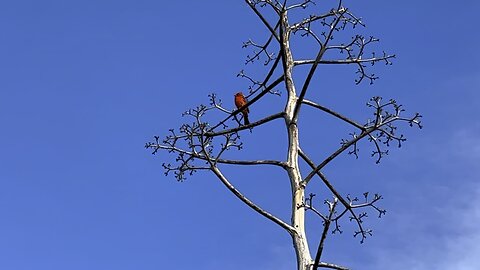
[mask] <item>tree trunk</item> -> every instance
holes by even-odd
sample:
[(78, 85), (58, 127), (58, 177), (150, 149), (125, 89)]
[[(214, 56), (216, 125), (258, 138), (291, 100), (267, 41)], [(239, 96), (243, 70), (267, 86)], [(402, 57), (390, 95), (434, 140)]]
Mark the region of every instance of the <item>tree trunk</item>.
[(297, 188), (292, 199), (292, 209), (292, 224), (295, 228), (295, 232), (292, 236), (294, 247), (296, 252), (297, 264), (297, 270), (309, 270), (313, 262), (309, 249), (305, 231), (305, 212), (303, 207), (298, 208), (298, 205), (302, 204), (304, 200), (304, 188), (300, 187), (301, 188)]
[(296, 254), (298, 270), (308, 270), (313, 262), (309, 249), (305, 231), (305, 208), (300, 206), (304, 203), (304, 196), (305, 189), (301, 184), (302, 179), (299, 168), (298, 159), (299, 142), (297, 120), (294, 114), (297, 98), (295, 87), (292, 74), (294, 64), (293, 59), (289, 45), (290, 32), (287, 17), (287, 11), (281, 14), (282, 18), (281, 29), (281, 40), (283, 64), (286, 88), (288, 93), (288, 99), (285, 109), (286, 115), (285, 119), (287, 128), (289, 144), (287, 161), (288, 167), (288, 174), (290, 179), (292, 195), (292, 209), (291, 224), (295, 230), (291, 234)]

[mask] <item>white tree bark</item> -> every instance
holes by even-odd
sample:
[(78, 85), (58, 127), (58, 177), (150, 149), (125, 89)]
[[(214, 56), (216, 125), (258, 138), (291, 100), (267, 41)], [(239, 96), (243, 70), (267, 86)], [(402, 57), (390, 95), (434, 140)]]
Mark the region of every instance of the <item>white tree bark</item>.
[(296, 252), (297, 266), (297, 270), (305, 270), (309, 269), (313, 262), (309, 249), (305, 229), (305, 208), (301, 206), (303, 205), (305, 197), (305, 188), (302, 184), (302, 179), (298, 164), (299, 138), (297, 122), (297, 118), (294, 113), (297, 102), (297, 96), (292, 74), (294, 62), (289, 43), (290, 35), (290, 31), (288, 21), (287, 12), (282, 13), (281, 23), (282, 31), (281, 42), (283, 59), (285, 83), (288, 94), (288, 98), (285, 110), (286, 115), (285, 119), (288, 135), (288, 145), (287, 170), (290, 180), (292, 196), (291, 224), (294, 230), (291, 234), (293, 240), (293, 244)]

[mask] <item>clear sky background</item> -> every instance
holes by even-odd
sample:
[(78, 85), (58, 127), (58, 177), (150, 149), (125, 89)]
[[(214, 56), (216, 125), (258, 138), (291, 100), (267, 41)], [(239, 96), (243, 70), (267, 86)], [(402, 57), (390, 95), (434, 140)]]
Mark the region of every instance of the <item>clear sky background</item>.
[[(211, 173), (197, 173), (182, 184), (164, 175), (160, 164), (173, 158), (165, 153), (154, 157), (142, 147), (154, 135), (166, 136), (168, 129), (182, 124), (181, 112), (207, 100), (207, 94), (215, 91), (229, 108), (233, 108), (233, 93), (246, 90), (247, 82), (236, 77), (249, 51), (240, 47), (249, 37), (261, 37), (267, 32), (243, 1), (106, 1), (14, 0), (0, 3), (0, 269), (12, 270), (109, 269), (123, 270), (184, 269), (212, 270), (219, 269), (294, 269), (295, 259), (290, 237), (276, 226), (258, 215), (237, 200)], [(364, 143), (359, 160), (344, 155), (325, 171), (344, 194), (361, 195), (363, 191), (380, 192), (385, 198), (380, 205), (389, 211), (383, 219), (370, 218), (367, 222), (376, 234), (361, 245), (348, 221), (344, 221), (345, 233), (328, 238), (325, 260), (357, 269), (425, 270), (430, 269), (480, 270), (480, 181), (480, 148), (479, 144), (480, 72), (479, 1), (373, 1), (344, 1), (367, 25), (365, 32), (380, 38), (379, 49), (398, 54), (393, 66), (376, 66), (375, 72), (382, 77), (376, 84), (355, 86), (355, 67), (343, 66), (331, 74), (327, 66), (319, 70), (310, 98), (342, 110), (362, 123), (368, 116), (364, 103), (373, 95), (395, 98), (411, 113), (418, 111), (424, 115), (424, 130), (403, 128), (409, 139), (401, 149), (392, 149), (391, 154), (378, 165), (369, 157), (370, 147)], [(243, 168), (237, 171), (228, 170), (233, 182), (267, 209), (287, 220), (290, 200), (288, 180), (274, 169), (249, 171)], [(308, 153), (318, 161), (336, 147), (341, 137), (329, 136), (329, 119), (312, 110), (302, 110), (305, 125), (301, 135)], [(244, 136), (245, 152), (234, 155), (283, 156), (284, 131), (279, 123)], [(261, 117), (260, 112), (282, 105), (283, 95), (251, 109), (253, 121)], [(308, 232), (316, 237), (321, 227), (317, 220), (308, 218)], [(330, 5), (336, 1), (317, 1), (318, 8)], [(348, 129), (339, 135), (348, 136)]]

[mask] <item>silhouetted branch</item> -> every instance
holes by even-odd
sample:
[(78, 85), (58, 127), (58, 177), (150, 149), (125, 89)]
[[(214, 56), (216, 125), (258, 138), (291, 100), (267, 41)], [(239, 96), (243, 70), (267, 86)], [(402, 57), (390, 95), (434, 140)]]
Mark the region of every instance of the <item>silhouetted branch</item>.
[(278, 14), (280, 13), (284, 5), (281, 4), (280, 1), (276, 0), (251, 0), (254, 5), (258, 5), (261, 7), (269, 6)]
[(380, 194), (375, 194), (373, 199), (370, 202), (368, 198), (369, 194), (370, 193), (366, 192), (363, 195), (365, 199), (365, 203), (359, 204), (354, 203), (358, 201), (358, 197), (352, 198), (347, 194), (347, 198), (349, 202), (349, 206), (343, 212), (337, 216), (334, 220), (338, 221), (341, 218), (348, 212), (352, 215), (349, 217), (350, 221), (354, 220), (358, 226), (358, 230), (354, 232), (354, 237), (360, 234), (361, 238), (360, 243), (363, 243), (367, 237), (372, 235), (372, 229), (364, 229), (363, 225), (363, 219), (369, 216), (366, 212), (355, 213), (354, 209), (371, 207), (379, 213), (378, 217), (381, 218), (381, 216), (386, 214), (386, 210), (384, 210), (376, 206), (375, 203), (383, 198)]
[(208, 96), (210, 100), (209, 104), (222, 112), (223, 112), (230, 115), (231, 113), (231, 111), (227, 109), (222, 106), (222, 102), (221, 99), (218, 99), (215, 93), (211, 93), (213, 94), (209, 94)]
[(317, 250), (314, 263), (313, 270), (317, 270), (318, 269), (322, 253), (323, 253), (324, 244), (329, 230), (333, 215), (336, 213), (335, 210), (338, 200), (337, 198), (334, 198), (333, 202), (325, 201), (329, 208), (329, 213), (328, 218), (324, 220), (324, 227), (319, 244)]
[(281, 227), (288, 231), (289, 233), (293, 233), (295, 229), (290, 225), (285, 222), (279, 218), (268, 212), (257, 205), (250, 200), (236, 189), (227, 179), (216, 166), (212, 165), (212, 170), (214, 173), (227, 188), (238, 198), (247, 205), (258, 213), (277, 224)]
[[(246, 96), (247, 99), (261, 89), (265, 89), (267, 84), (274, 72), (278, 66), (279, 60), (280, 62), (281, 57), (276, 57), (274, 64), (273, 64), (264, 80), (259, 84), (253, 84), (253, 85), (249, 87), (251, 93)], [(269, 93), (280, 95), (278, 91), (274, 91), (273, 88), (271, 88)], [(254, 87), (256, 87), (255, 91), (251, 89)], [(277, 53), (280, 54), (280, 53), (281, 52)]]
[[(393, 63), (389, 60), (395, 58), (395, 55), (389, 54), (383, 52), (381, 56), (377, 57), (376, 53), (374, 52), (371, 53), (371, 57), (364, 58), (365, 50), (370, 44), (375, 43), (380, 40), (371, 36), (368, 39), (361, 35), (355, 35), (350, 43), (333, 46), (329, 46), (326, 50), (338, 50), (341, 54), (345, 53), (347, 58), (343, 59), (327, 60), (323, 64), (353, 64), (357, 65), (357, 69), (356, 73), (359, 74), (359, 78), (355, 80), (356, 84), (360, 84), (365, 78), (369, 79), (371, 85), (378, 78), (375, 74), (371, 74), (367, 73), (366, 68), (366, 64), (373, 66), (378, 62), (383, 62), (387, 65), (391, 65)], [(312, 60), (307, 60), (305, 61), (301, 60), (297, 64), (307, 63), (312, 63)]]
[(310, 82), (315, 72), (319, 62), (322, 58), (325, 52), (329, 42), (332, 38), (333, 32), (338, 31), (337, 26), (342, 19), (346, 11), (345, 9), (340, 9), (335, 12), (335, 19), (331, 25), (329, 25), (330, 29), (327, 35), (325, 35), (325, 39), (324, 43), (320, 45), (320, 48), (314, 63), (312, 65), (308, 74), (307, 75), (301, 91), (298, 98), (293, 115), (293, 119), (296, 119), (302, 103), (310, 84)]
[(211, 159), (209, 154), (211, 151), (207, 149), (208, 145), (205, 140), (209, 141), (210, 139), (206, 138), (204, 133), (202, 131), (202, 136), (200, 136), (200, 140), (202, 151), (207, 159), (207, 161), (210, 166), (211, 170), (218, 178), (235, 196), (246, 204), (258, 213), (277, 224), (291, 234), (295, 231), (293, 227), (277, 217), (262, 208), (249, 199), (233, 186), (228, 180), (221, 172), (216, 165), (216, 163)]
[(311, 15), (307, 18), (306, 18), (299, 22), (292, 25), (290, 28), (294, 33), (297, 31), (302, 30), (309, 29), (311, 24), (312, 23), (316, 21), (325, 19), (329, 17), (335, 16), (335, 10), (332, 10), (327, 13), (320, 15)]
[[(395, 55), (384, 55), (386, 56), (378, 57), (374, 57), (362, 59), (350, 59), (328, 60), (321, 60), (317, 63), (320, 64), (352, 64), (375, 63), (381, 61), (385, 61), (385, 63), (390, 65), (392, 63), (387, 59), (395, 58)], [(293, 63), (297, 66), (310, 64), (314, 64), (316, 60), (297, 60)]]
[[(268, 65), (271, 61), (279, 57), (278, 56), (274, 57), (275, 53), (269, 53), (267, 50), (273, 39), (273, 35), (270, 35), (270, 36), (266, 42), (262, 45), (256, 43), (250, 39), (244, 43), (242, 47), (244, 48), (251, 47), (258, 49), (258, 51), (254, 50), (253, 55), (254, 56), (247, 55), (247, 59), (245, 64), (253, 63), (255, 60), (259, 60), (261, 54), (264, 54), (267, 59), (265, 60), (264, 65)], [(274, 31), (276, 31), (280, 24), (280, 21), (278, 21), (274, 28)]]
[(243, 125), (235, 128), (223, 130), (218, 132), (207, 132), (205, 135), (208, 137), (213, 137), (221, 135), (230, 134), (228, 133), (236, 132), (247, 129), (250, 129), (256, 126), (258, 126), (271, 121), (279, 118), (283, 118), (285, 114), (284, 112), (281, 112), (276, 114), (268, 116), (255, 122), (251, 123), (247, 125)]
[[(373, 200), (368, 201), (368, 192), (364, 193), (365, 202), (361, 204), (353, 204), (358, 201), (358, 198), (351, 199), (348, 194), (345, 199), (333, 186), (324, 174), (319, 171), (315, 174), (318, 175), (327, 188), (331, 191), (334, 196), (334, 202), (337, 198), (345, 208), (341, 213), (334, 218), (330, 216), (337, 213), (329, 211), (330, 218), (326, 218), (323, 214), (319, 213), (316, 215), (320, 215), (324, 221), (324, 227), (327, 222), (329, 227), (332, 222), (334, 222), (335, 226), (333, 233), (338, 232), (342, 232), (340, 229), (339, 221), (347, 212), (350, 213), (350, 220), (355, 220), (359, 229), (354, 232), (354, 236), (358, 235), (362, 235), (361, 243), (363, 243), (366, 237), (372, 234), (372, 230), (363, 228), (363, 219), (368, 216), (365, 212), (357, 214), (354, 209), (371, 207), (378, 212), (380, 217), (386, 213), (386, 211), (376, 206), (375, 203), (382, 199), (382, 195), (375, 194)], [(313, 169), (315, 168), (315, 163), (301, 150), (299, 150), (299, 154), (309, 166)], [(306, 203), (306, 207), (310, 210), (314, 194), (312, 193)]]
[[(237, 75), (237, 77), (244, 78), (248, 80), (251, 84), (248, 88), (250, 93), (246, 97), (247, 99), (254, 94), (259, 90), (263, 88), (264, 89), (265, 89), (265, 85), (269, 78), (268, 77), (262, 82), (256, 80), (249, 75), (246, 74), (244, 70), (241, 70)], [(268, 92), (268, 93), (280, 96), (280, 92), (272, 89), (271, 88)], [(278, 63), (278, 59), (277, 57), (273, 67), (272, 72), (273, 74), (274, 69)], [(256, 90), (252, 89), (256, 88)]]
[(218, 127), (224, 125), (224, 124), (227, 120), (241, 112), (244, 108), (248, 107), (252, 104), (254, 103), (271, 90), (284, 80), (284, 76), (280, 76), (279, 78), (267, 87), (265, 89), (252, 99), (248, 101), (245, 105), (235, 110), (227, 117), (216, 125), (211, 128), (210, 127), (209, 133), (211, 133)]
[(361, 130), (365, 130), (365, 127), (352, 120), (345, 116), (326, 107), (320, 105), (312, 101), (304, 99), (304, 100), (301, 102), (305, 104), (321, 110), (342, 120), (360, 129)]
[(245, 0), (245, 1), (254, 12), (260, 19), (263, 23), (268, 29), (274, 38), (279, 42), (280, 42), (280, 39), (277, 34), (273, 27), (272, 27), (266, 19), (259, 11), (256, 7), (257, 4), (262, 1), (249, 0)]
[[(376, 120), (369, 120), (364, 126), (365, 130), (358, 134), (352, 133), (352, 140), (342, 140), (341, 147), (329, 156), (310, 173), (303, 179), (306, 185), (314, 175), (340, 154), (349, 148), (353, 146), (354, 150), (349, 153), (358, 156), (357, 142), (377, 131), (385, 127), (389, 128), (392, 133), (396, 130), (396, 127), (392, 124), (397, 121), (404, 122), (408, 122), (410, 126), (416, 125), (420, 128), (422, 128), (420, 120), (421, 116), (417, 112), (413, 117), (407, 118), (401, 117), (400, 114), (403, 110), (400, 105), (398, 105), (394, 99), (385, 104), (380, 104), (381, 98), (379, 97), (372, 97), (371, 102), (366, 105), (375, 109), (374, 115)], [(375, 140), (383, 140), (386, 144), (394, 138), (389, 137), (389, 133), (381, 132), (376, 138)], [(381, 157), (377, 160), (377, 164), (384, 153), (376, 151), (373, 151)], [(387, 107), (392, 107), (394, 111), (392, 113), (384, 109)]]
[[(323, 182), (332, 193), (333, 195), (339, 199), (342, 203), (342, 204), (346, 205), (348, 204), (346, 201), (328, 180), (319, 170), (316, 174), (321, 178)], [(299, 149), (299, 154), (302, 159), (313, 169), (315, 169), (315, 163), (306, 155), (302, 149)], [(306, 186), (306, 184), (304, 181), (303, 185)]]
[(303, 207), (307, 210), (311, 210), (313, 212), (323, 220), (324, 222), (328, 220), (329, 219), (325, 216), (313, 206), (313, 197), (317, 195), (310, 193), (308, 198), (306, 198), (304, 203), (298, 206), (299, 207)]

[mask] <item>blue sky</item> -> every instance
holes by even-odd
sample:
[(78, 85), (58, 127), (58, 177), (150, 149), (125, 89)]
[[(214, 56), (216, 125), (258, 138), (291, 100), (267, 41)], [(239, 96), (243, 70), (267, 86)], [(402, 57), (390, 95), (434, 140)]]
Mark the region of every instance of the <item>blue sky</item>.
[[(164, 175), (160, 164), (172, 158), (164, 153), (154, 157), (142, 147), (154, 135), (166, 135), (167, 130), (182, 124), (181, 113), (187, 108), (206, 102), (208, 93), (217, 92), (227, 107), (235, 92), (246, 89), (247, 82), (236, 77), (248, 52), (240, 46), (250, 37), (262, 37), (265, 32), (258, 20), (242, 1), (204, 1), (191, 4), (186, 1), (37, 1), (17, 0), (0, 2), (0, 143), (0, 268), (12, 270), (99, 269), (209, 269), (293, 269), (295, 262), (291, 239), (281, 230), (236, 200), (211, 173), (197, 173), (182, 184)], [(323, 66), (315, 78), (316, 89), (309, 97), (345, 111), (361, 122), (366, 116), (365, 100), (374, 95), (395, 98), (410, 112), (422, 112), (425, 128), (420, 131), (404, 127), (408, 140), (401, 149), (396, 149), (378, 165), (370, 158), (368, 145), (363, 145), (359, 160), (345, 155), (325, 170), (342, 192), (360, 195), (367, 190), (385, 195), (381, 205), (389, 211), (383, 219), (369, 218), (368, 223), (376, 233), (361, 246), (354, 237), (346, 220), (345, 233), (328, 238), (325, 260), (357, 269), (458, 269), (462, 270), (479, 269), (480, 213), (480, 172), (479, 121), (477, 116), (480, 105), (480, 65), (477, 12), (480, 8), (478, 1), (373, 1), (345, 3), (368, 24), (364, 31), (380, 38), (379, 48), (398, 55), (392, 67), (380, 66), (375, 70), (382, 78), (373, 85), (354, 86), (354, 68), (346, 66), (332, 72)], [(275, 169), (248, 171), (243, 168), (237, 171), (230, 170), (232, 182), (270, 211), (288, 220), (288, 181)], [(317, 120), (318, 126), (312, 129), (306, 125), (302, 135), (309, 154), (318, 160), (340, 140), (323, 129), (330, 121), (312, 110), (303, 110), (305, 124)], [(283, 154), (277, 145), (285, 140), (267, 129), (245, 135), (245, 152), (236, 155), (268, 156)], [(262, 117), (259, 112), (280, 105), (281, 99), (272, 99), (264, 108), (252, 108), (251, 119)], [(309, 233), (317, 236), (320, 229), (318, 221), (308, 218)], [(280, 123), (271, 127), (282, 130)]]

